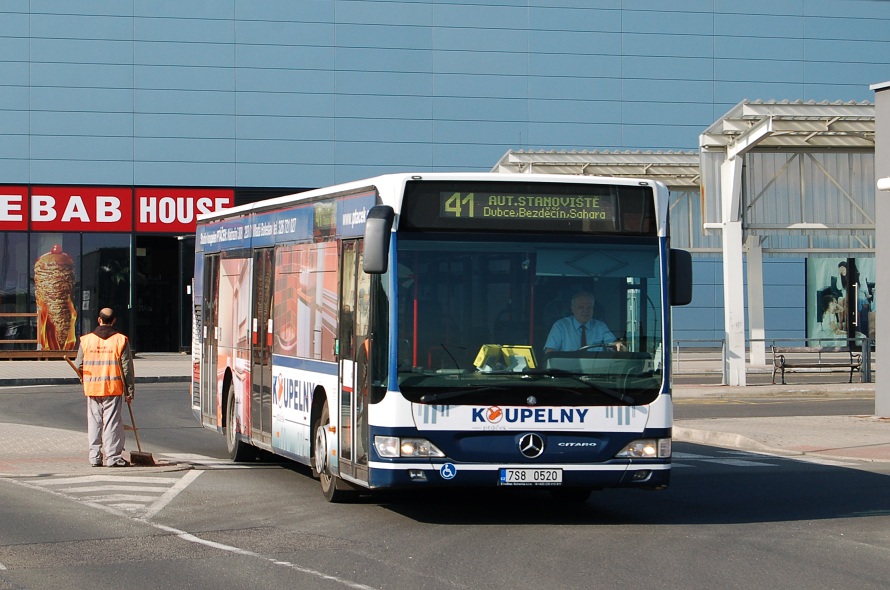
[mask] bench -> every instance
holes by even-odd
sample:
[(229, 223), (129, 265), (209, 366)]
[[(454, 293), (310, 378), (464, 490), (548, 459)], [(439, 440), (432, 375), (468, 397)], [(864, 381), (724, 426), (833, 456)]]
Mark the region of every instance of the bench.
[[(854, 372), (860, 370), (862, 362), (862, 353), (852, 351), (845, 348), (827, 347), (780, 347), (772, 346), (773, 360), (774, 366), (772, 376), (772, 383), (775, 384), (776, 373), (781, 370), (781, 383), (785, 385), (785, 371), (797, 369), (819, 369), (827, 372), (840, 371), (849, 371), (850, 375), (849, 382), (852, 383)], [(830, 358), (825, 358), (821, 355), (831, 353)]]

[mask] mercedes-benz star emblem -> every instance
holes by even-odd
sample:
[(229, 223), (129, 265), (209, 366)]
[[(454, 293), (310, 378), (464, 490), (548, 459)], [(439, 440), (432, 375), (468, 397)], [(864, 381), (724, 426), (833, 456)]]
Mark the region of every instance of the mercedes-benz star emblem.
[(526, 458), (535, 458), (541, 455), (544, 449), (544, 441), (540, 435), (533, 433), (529, 433), (523, 435), (519, 440), (519, 450)]

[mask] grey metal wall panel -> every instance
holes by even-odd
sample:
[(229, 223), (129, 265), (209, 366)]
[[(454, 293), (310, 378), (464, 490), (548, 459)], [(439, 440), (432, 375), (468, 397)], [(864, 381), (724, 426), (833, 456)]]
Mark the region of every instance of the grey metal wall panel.
[[(377, 155), (391, 142), (393, 158), (380, 166), (399, 167), (397, 145), (428, 144), (432, 168), (467, 167), (486, 170), (504, 146), (576, 149), (690, 149), (697, 133), (724, 108), (745, 96), (796, 97), (846, 91), (848, 98), (868, 98), (863, 77), (889, 62), (861, 58), (859, 42), (877, 48), (887, 41), (881, 24), (890, 21), (890, 6), (871, 2), (867, 27), (858, 27), (856, 17), (809, 0), (782, 10), (767, 1), (761, 8), (703, 1), (623, 3), (553, 2), (335, 2), (331, 0), (262, 2), (83, 2), (79, 1), (4, 2), (0, 41), (20, 50), (2, 53), (18, 84), (28, 85), (30, 110), (59, 112), (130, 112), (135, 116), (178, 115), (139, 122), (134, 128), (150, 137), (231, 138), (237, 155), (239, 141), (263, 139), (262, 129), (292, 128), (276, 117), (332, 117), (334, 122), (314, 126), (308, 137), (292, 136), (293, 141), (363, 142), (376, 125), (353, 125), (349, 118), (402, 119), (377, 146)], [(809, 40), (820, 43), (834, 39), (844, 42), (817, 67), (802, 67), (813, 58), (797, 54), (796, 46)], [(443, 139), (409, 123), (422, 118), (445, 122)], [(294, 171), (267, 179), (265, 185), (287, 185), (304, 163), (293, 161)], [(849, 85), (816, 78), (835, 63)], [(819, 27), (802, 32), (804, 11), (810, 19), (815, 5)], [(489, 161), (471, 161), (466, 149), (486, 141), (491, 149), (471, 149)], [(94, 107), (87, 86), (110, 90)], [(207, 116), (232, 116), (232, 124), (207, 124)], [(97, 182), (102, 182), (104, 164), (90, 162)], [(205, 184), (202, 168), (195, 168), (193, 184)], [(298, 185), (322, 184), (311, 174)], [(737, 27), (740, 18), (752, 26), (742, 34)], [(344, 164), (343, 177), (353, 177), (357, 171)], [(184, 125), (182, 115), (206, 120)], [(64, 93), (40, 92), (39, 88), (64, 88)], [(34, 156), (52, 161), (52, 152)], [(480, 122), (470, 130), (464, 121)], [(269, 138), (285, 139), (280, 131)]]
[(134, 166), (132, 158), (128, 160), (93, 160), (89, 161), (74, 159), (44, 159), (32, 157), (28, 160), (27, 176), (25, 180), (14, 180), (10, 177), (9, 182), (27, 182), (32, 178), (40, 178), (42, 184), (83, 184), (88, 185), (95, 184), (95, 168), (101, 166), (102, 172), (103, 184), (116, 185), (130, 185), (134, 183)]

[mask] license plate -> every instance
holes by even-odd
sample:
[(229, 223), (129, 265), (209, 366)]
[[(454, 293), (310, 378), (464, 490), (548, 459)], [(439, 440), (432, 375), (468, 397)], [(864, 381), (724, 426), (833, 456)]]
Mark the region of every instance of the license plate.
[(512, 486), (552, 486), (561, 485), (562, 481), (562, 469), (528, 468), (500, 468), (499, 485)]

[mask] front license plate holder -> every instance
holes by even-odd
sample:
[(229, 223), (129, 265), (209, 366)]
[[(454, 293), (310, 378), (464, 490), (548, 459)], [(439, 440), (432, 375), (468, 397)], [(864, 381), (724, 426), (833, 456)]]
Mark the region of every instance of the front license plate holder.
[(563, 470), (558, 468), (501, 468), (499, 471), (499, 480), (498, 484), (504, 486), (558, 486), (562, 485), (562, 480)]

